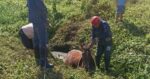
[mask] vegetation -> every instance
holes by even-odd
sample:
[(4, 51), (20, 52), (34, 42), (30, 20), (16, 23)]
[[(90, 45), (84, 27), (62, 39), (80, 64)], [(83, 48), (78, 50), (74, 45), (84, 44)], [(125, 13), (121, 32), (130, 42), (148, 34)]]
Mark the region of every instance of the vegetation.
[[(106, 74), (104, 70), (103, 72), (104, 62), (101, 63), (101, 70), (97, 69), (94, 75), (89, 75), (83, 68), (73, 69), (63, 64), (62, 61), (54, 59), (49, 55), (49, 61), (55, 64), (55, 68), (51, 70), (47, 70), (45, 77), (47, 79), (149, 79), (150, 77), (150, 22), (150, 10), (149, 6), (150, 0), (130, 0), (127, 5), (124, 17), (124, 22), (116, 24), (114, 20), (115, 20), (115, 5), (114, 1), (104, 0), (49, 0), (45, 0), (45, 3), (48, 9), (49, 14), (48, 16), (51, 26), (49, 30), (50, 37), (49, 40), (49, 51), (56, 50), (64, 51), (66, 52), (74, 48), (79, 49), (80, 42), (85, 41), (87, 44), (90, 40), (90, 32), (91, 26), (89, 22), (89, 18), (94, 15), (100, 15), (103, 19), (108, 21), (108, 22), (111, 27), (113, 34), (113, 51), (111, 59), (111, 66), (112, 72)], [(27, 13), (28, 9), (26, 6), (26, 0), (0, 0), (0, 59), (0, 79), (43, 79), (43, 73), (35, 64), (33, 51), (25, 49), (22, 44), (18, 35), (18, 32), (21, 27), (22, 26), (28, 23)], [(92, 54), (94, 55), (96, 51), (96, 48), (94, 48)], [(91, 1), (96, 1), (96, 3)]]

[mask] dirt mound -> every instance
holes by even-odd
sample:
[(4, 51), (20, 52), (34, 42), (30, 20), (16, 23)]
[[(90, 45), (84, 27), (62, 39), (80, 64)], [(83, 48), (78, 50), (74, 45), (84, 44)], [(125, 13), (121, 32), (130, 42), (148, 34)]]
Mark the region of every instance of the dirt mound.
[[(84, 37), (86, 37), (88, 34), (89, 36), (89, 31), (84, 30), (87, 29), (84, 27), (88, 27), (88, 23), (89, 25), (88, 21), (84, 21), (82, 22), (74, 22), (76, 23), (70, 22), (65, 24), (60, 28), (56, 31), (56, 33), (52, 39), (51, 39), (49, 44), (51, 48), (51, 50), (56, 51), (68, 52), (69, 50), (74, 49), (74, 48), (79, 49), (81, 40), (83, 40), (83, 35)], [(84, 32), (88, 32), (87, 34)], [(82, 34), (83, 32), (84, 34)], [(85, 39), (87, 38), (84, 38)], [(84, 35), (85, 34), (85, 36)]]

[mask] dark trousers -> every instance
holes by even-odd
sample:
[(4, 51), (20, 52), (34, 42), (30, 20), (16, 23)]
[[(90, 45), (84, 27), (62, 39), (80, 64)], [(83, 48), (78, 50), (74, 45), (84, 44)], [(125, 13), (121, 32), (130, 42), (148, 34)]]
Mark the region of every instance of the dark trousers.
[(108, 70), (110, 62), (111, 53), (111, 49), (112, 45), (110, 44), (106, 44), (98, 43), (97, 49), (97, 53), (95, 58), (97, 67), (100, 68), (100, 61), (103, 53), (104, 53), (105, 67), (106, 70)]
[(22, 29), (19, 30), (19, 35), (21, 39), (22, 44), (27, 48), (29, 49), (33, 49), (33, 46), (32, 39), (29, 39), (24, 33)]
[(28, 0), (29, 16), (29, 22), (32, 22), (34, 27), (33, 26), (34, 32), (33, 44), (34, 46), (36, 60), (37, 59), (39, 60), (39, 64), (42, 66), (44, 66), (48, 63), (47, 56), (48, 51), (46, 50), (48, 50), (46, 45), (48, 42), (47, 31), (46, 27), (47, 29), (47, 22), (48, 24), (47, 19), (47, 11), (46, 7), (43, 2), (43, 0)]

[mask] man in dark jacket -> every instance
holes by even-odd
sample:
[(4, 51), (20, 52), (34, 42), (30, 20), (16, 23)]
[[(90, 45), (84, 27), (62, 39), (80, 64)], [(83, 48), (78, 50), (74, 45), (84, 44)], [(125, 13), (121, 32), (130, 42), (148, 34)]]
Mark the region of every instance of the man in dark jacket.
[(97, 41), (98, 43), (97, 49), (97, 53), (95, 57), (97, 67), (100, 68), (100, 60), (103, 53), (104, 53), (105, 64), (105, 68), (107, 72), (109, 70), (110, 58), (111, 54), (112, 42), (112, 33), (109, 26), (107, 22), (101, 19), (99, 19), (101, 18), (97, 16), (93, 16), (91, 19), (92, 28), (92, 32), (91, 43), (89, 44), (89, 48), (92, 48), (95, 42)]

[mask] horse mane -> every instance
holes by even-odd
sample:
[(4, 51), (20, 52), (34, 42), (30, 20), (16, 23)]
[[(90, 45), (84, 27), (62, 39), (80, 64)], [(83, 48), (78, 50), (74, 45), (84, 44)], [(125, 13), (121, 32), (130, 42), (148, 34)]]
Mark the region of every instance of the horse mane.
[(83, 66), (86, 70), (87, 71), (92, 72), (90, 71), (95, 71), (96, 69), (95, 63), (93, 58), (91, 54), (91, 51), (90, 50), (85, 48), (83, 53), (82, 56), (81, 60), (79, 64), (79, 65)]

